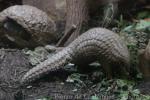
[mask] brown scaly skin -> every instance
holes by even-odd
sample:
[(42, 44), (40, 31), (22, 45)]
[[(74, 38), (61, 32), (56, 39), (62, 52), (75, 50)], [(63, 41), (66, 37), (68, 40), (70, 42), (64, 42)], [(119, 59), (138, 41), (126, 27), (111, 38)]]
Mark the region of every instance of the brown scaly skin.
[(65, 65), (71, 62), (72, 63), (74, 63), (78, 65), (81, 64), (89, 64), (94, 61), (98, 60), (102, 65), (105, 65), (104, 68), (108, 74), (109, 76), (110, 70), (110, 66), (114, 63), (118, 65), (121, 64), (122, 67), (122, 64), (128, 65), (129, 63), (129, 55), (128, 50), (125, 44), (120, 38), (117, 34), (113, 33), (113, 32), (106, 29), (100, 28), (93, 28), (84, 33), (70, 44), (70, 45), (66, 47), (61, 51), (56, 54), (49, 59), (48, 59), (30, 70), (24, 75), (21, 81), (22, 84), (28, 83), (33, 81), (49, 73), (50, 72), (56, 71), (64, 67), (64, 65)]

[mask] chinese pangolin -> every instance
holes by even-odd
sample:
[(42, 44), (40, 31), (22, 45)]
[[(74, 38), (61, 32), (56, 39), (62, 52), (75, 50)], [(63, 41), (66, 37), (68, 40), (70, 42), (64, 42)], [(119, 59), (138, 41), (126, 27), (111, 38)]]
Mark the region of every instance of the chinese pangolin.
[(93, 28), (84, 33), (76, 39), (70, 44), (66, 47), (54, 55), (52, 57), (41, 63), (35, 67), (34, 67), (25, 74), (21, 80), (22, 85), (23, 84), (31, 82), (51, 72), (57, 71), (58, 70), (62, 68), (67, 64), (71, 62), (72, 63), (79, 65), (80, 64), (89, 64), (93, 62), (94, 61), (99, 61), (100, 65), (101, 63), (105, 70), (105, 71), (109, 73), (109, 68), (107, 68), (107, 65), (111, 67), (112, 67), (112, 64), (117, 64), (117, 65), (121, 64), (121, 66), (130, 64), (129, 63), (129, 53), (127, 48), (125, 44), (117, 34), (109, 30), (102, 28)]

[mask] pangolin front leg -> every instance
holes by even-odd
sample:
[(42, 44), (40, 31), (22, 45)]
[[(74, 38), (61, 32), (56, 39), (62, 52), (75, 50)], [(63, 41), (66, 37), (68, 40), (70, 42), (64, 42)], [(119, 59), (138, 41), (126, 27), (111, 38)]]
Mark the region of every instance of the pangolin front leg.
[(45, 61), (28, 71), (23, 77), (21, 81), (22, 85), (23, 84), (34, 81), (35, 80), (51, 72), (56, 71), (64, 67), (66, 64), (71, 62), (72, 63), (79, 64), (84, 63), (89, 64), (93, 62), (94, 61), (99, 61), (100, 63), (107, 62), (109, 65), (110, 68), (112, 63), (117, 65), (122, 64), (128, 65), (129, 63), (129, 53), (127, 48), (125, 44), (118, 35), (113, 32), (103, 28), (93, 28), (84, 33), (75, 40), (68, 46), (64, 48), (64, 49)]

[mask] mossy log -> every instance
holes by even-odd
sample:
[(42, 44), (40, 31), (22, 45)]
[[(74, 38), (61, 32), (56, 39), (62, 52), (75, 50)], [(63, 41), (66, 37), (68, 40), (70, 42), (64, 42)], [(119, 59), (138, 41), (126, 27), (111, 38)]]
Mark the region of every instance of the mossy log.
[(143, 77), (145, 80), (149, 80), (150, 82), (150, 40), (145, 50), (141, 51), (139, 55), (139, 68), (142, 73)]

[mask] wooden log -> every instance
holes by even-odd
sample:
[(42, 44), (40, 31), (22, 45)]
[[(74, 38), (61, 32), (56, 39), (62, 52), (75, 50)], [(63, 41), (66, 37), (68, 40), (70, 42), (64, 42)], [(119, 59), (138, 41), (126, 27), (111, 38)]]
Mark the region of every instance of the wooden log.
[(141, 51), (139, 55), (139, 68), (142, 74), (144, 79), (146, 80), (150, 80), (150, 40), (145, 50)]

